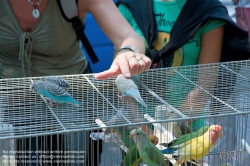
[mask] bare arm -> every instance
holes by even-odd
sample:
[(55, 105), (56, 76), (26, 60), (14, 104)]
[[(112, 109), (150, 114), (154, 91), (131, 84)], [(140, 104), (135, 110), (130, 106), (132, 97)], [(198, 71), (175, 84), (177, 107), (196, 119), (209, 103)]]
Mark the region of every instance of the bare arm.
[(224, 31), (224, 26), (221, 26), (209, 32), (205, 33), (202, 37), (202, 42), (200, 54), (198, 63), (201, 64), (211, 63), (220, 62), (221, 54), (222, 50), (222, 46)]
[[(202, 37), (201, 51), (200, 52), (198, 63), (201, 64), (213, 63), (220, 62), (222, 47), (224, 31), (224, 26), (221, 26), (209, 32), (204, 34)], [(190, 91), (190, 92), (186, 98), (181, 104), (179, 108), (184, 111), (190, 110), (191, 107), (193, 110), (200, 111), (204, 106), (199, 105), (195, 104), (195, 101), (198, 101), (200, 98), (204, 101), (208, 99), (208, 95), (206, 99), (205, 99), (203, 94), (205, 94), (199, 88), (195, 87), (194, 87), (192, 91)], [(216, 79), (213, 74), (219, 71), (216, 71), (208, 70), (205, 75), (203, 74), (205, 73), (197, 73), (197, 77), (200, 78), (195, 82), (199, 85), (203, 85), (203, 88), (207, 89), (215, 86), (215, 81)], [(205, 77), (209, 78), (214, 78), (209, 80), (208, 80), (202, 77), (206, 76)], [(204, 79), (206, 80), (206, 84), (204, 84)]]
[[(112, 0), (79, 0), (79, 17), (85, 16), (88, 11), (93, 15), (98, 24), (104, 32), (114, 44), (117, 49), (123, 46), (135, 46), (139, 51), (139, 53), (135, 53), (130, 51), (123, 51), (118, 54), (114, 60), (112, 64), (110, 69), (101, 73), (96, 74), (96, 79), (106, 79), (110, 77), (116, 76), (121, 73), (128, 78), (132, 75), (148, 70), (151, 64), (151, 60), (144, 55), (145, 51), (145, 46), (143, 41), (140, 37), (132, 28), (129, 24), (123, 17), (120, 13), (115, 5)], [(142, 56), (143, 60), (137, 60)]]

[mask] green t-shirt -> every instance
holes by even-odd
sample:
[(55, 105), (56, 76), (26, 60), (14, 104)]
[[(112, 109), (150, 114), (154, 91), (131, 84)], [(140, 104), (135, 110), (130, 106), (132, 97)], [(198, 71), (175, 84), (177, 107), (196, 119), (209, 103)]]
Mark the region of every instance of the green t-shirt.
[[(154, 45), (154, 48), (159, 51), (169, 41), (170, 37), (170, 32), (184, 5), (187, 0), (175, 0), (167, 2), (160, 1), (158, 0), (154, 0), (153, 8), (157, 25), (158, 31), (158, 35)], [(198, 63), (199, 56), (201, 47), (202, 35), (212, 30), (221, 26), (225, 25), (225, 22), (221, 20), (210, 20), (205, 24), (199, 28), (195, 35), (189, 41), (176, 51), (173, 56), (168, 59), (170, 66), (179, 66), (194, 65)], [(186, 86), (190, 84), (184, 79), (180, 82), (180, 75), (174, 74), (168, 78), (166, 83), (167, 91), (166, 96), (164, 96), (166, 101), (177, 109), (181, 102), (185, 99), (188, 94), (193, 88), (193, 86)], [(124, 17), (130, 24), (133, 28), (144, 40), (147, 50), (148, 48), (148, 44), (146, 40), (134, 19), (129, 9), (124, 5), (120, 4), (118, 8)], [(139, 108), (146, 111), (150, 114), (152, 112), (153, 114), (156, 104), (157, 103), (147, 103), (148, 108), (146, 110), (139, 105)], [(204, 124), (203, 120), (195, 121), (195, 124), (191, 125), (196, 129), (199, 128)], [(186, 72), (190, 74), (184, 75), (191, 80), (195, 80), (195, 73)], [(187, 70), (189, 69), (180, 69), (180, 73), (183, 70)]]
[[(163, 2), (158, 0), (154, 0), (154, 5), (153, 5), (157, 26), (158, 30), (158, 34), (157, 39), (155, 42), (154, 47), (157, 50), (161, 50), (162, 47), (169, 41), (170, 37), (170, 32), (178, 16), (186, 1), (187, 0), (174, 0), (170, 2)], [(197, 31), (193, 38), (192, 38), (185, 44), (174, 53), (174, 63), (170, 66), (177, 66), (194, 65), (198, 63), (202, 35), (208, 32), (225, 24), (225, 22), (221, 20), (210, 20), (203, 26)], [(147, 42), (129, 10), (125, 5), (121, 4), (118, 8), (127, 21), (129, 22), (134, 29), (144, 40), (146, 47), (148, 48)]]

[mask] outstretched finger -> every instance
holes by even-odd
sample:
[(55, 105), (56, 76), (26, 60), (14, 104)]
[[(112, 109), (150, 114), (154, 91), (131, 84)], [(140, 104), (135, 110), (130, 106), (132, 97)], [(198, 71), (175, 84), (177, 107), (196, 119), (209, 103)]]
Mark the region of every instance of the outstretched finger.
[(98, 80), (105, 80), (109, 78), (117, 76), (119, 73), (120, 75), (120, 69), (118, 65), (115, 65), (113, 66), (108, 70), (95, 74), (95, 78)]

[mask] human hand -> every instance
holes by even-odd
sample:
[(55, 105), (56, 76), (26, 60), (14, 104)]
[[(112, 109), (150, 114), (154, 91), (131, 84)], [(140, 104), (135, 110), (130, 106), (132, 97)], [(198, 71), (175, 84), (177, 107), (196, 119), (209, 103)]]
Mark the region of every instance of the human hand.
[(95, 78), (98, 80), (103, 80), (107, 79), (111, 77), (115, 77), (120, 74), (123, 74), (125, 78), (130, 78), (130, 77), (148, 70), (150, 68), (151, 64), (151, 60), (146, 56), (142, 54), (133, 52), (131, 51), (122, 51), (118, 53), (111, 66), (110, 69), (107, 70), (99, 73), (95, 75)]

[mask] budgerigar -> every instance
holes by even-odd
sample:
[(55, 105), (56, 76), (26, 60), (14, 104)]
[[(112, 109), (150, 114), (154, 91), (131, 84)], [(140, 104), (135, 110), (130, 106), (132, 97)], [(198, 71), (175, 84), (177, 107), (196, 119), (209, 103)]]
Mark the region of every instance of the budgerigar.
[(164, 159), (164, 157), (160, 150), (149, 140), (148, 136), (145, 132), (140, 129), (133, 129), (130, 134), (130, 138), (134, 140), (136, 144), (136, 146), (139, 152), (139, 154), (143, 161), (149, 166), (166, 166), (167, 164), (167, 163)]
[(141, 104), (145, 107), (147, 107), (147, 106), (141, 97), (141, 96), (139, 92), (138, 88), (135, 83), (134, 83), (132, 79), (128, 79), (126, 78), (121, 74), (119, 75), (118, 75), (115, 81), (116, 85), (118, 89), (122, 94), (124, 96), (132, 96), (134, 98)]
[(61, 103), (70, 104), (74, 104), (78, 105), (81, 104), (81, 103), (73, 99), (71, 95), (61, 87), (48, 81), (43, 81), (40, 80), (33, 82), (30, 87), (31, 90), (44, 96), (50, 99), (54, 102)]
[(175, 166), (179, 166), (178, 165), (183, 163), (186, 161), (192, 160), (198, 161), (204, 156), (208, 154), (219, 138), (220, 137), (224, 136), (223, 135), (222, 127), (218, 125), (214, 125), (210, 126), (207, 132), (202, 135), (198, 137), (196, 137), (184, 143), (177, 145), (171, 147), (174, 148), (174, 152), (172, 153), (174, 156), (178, 156), (178, 160), (176, 161)]
[(48, 81), (53, 83), (61, 87), (65, 88), (69, 88), (70, 87), (70, 83), (62, 78), (57, 76), (49, 76), (45, 78), (44, 81)]
[[(134, 143), (134, 141), (129, 138), (129, 136), (130, 132), (134, 129), (138, 129), (139, 127), (135, 125), (130, 125), (132, 126), (125, 126), (119, 127), (107, 128), (104, 133), (107, 134), (112, 133), (117, 136), (117, 138), (123, 142), (124, 146), (129, 149)], [(107, 122), (110, 124), (114, 124), (119, 123), (123, 121), (125, 122), (123, 116), (127, 117), (126, 116), (128, 115), (129, 111), (123, 108), (119, 108), (119, 111)]]
[(111, 130), (113, 134), (117, 136), (117, 138), (121, 140), (126, 147), (126, 148), (131, 149), (129, 148), (135, 144), (135, 142), (131, 139), (129, 138), (130, 132), (134, 129), (139, 129), (139, 127), (134, 125), (130, 126), (120, 127), (112, 128)]
[[(133, 144), (127, 152), (125, 158), (124, 156), (123, 162), (124, 166), (138, 166), (140, 162), (141, 164), (142, 158), (140, 156), (136, 146), (136, 144)], [(157, 145), (159, 141), (159, 138), (157, 136), (153, 135), (150, 135), (148, 136), (150, 141), (155, 145)]]
[(183, 135), (175, 139), (168, 143), (160, 143), (160, 145), (162, 145), (166, 147), (168, 148), (166, 149), (160, 150), (163, 152), (161, 153), (168, 154), (172, 154), (174, 150), (172, 147), (187, 142), (192, 139), (200, 136), (207, 132), (209, 128), (209, 126), (205, 126), (201, 128), (196, 132), (194, 132), (189, 134)]

